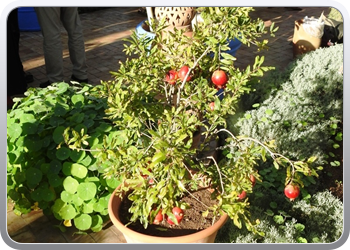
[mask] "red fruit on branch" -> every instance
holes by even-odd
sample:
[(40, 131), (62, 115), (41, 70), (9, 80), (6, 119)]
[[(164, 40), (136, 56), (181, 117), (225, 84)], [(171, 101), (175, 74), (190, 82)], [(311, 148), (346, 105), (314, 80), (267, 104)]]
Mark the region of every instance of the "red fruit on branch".
[(252, 184), (253, 188), (255, 186), (256, 182), (256, 178), (252, 175), (250, 175), (250, 180)]
[(166, 74), (165, 81), (172, 85), (176, 85), (175, 84), (178, 78), (178, 72), (174, 70), (171, 70)]
[[(153, 224), (159, 225), (163, 220), (162, 209), (160, 209), (155, 217), (154, 222), (153, 220)], [(155, 210), (154, 208), (153, 210)]]
[(238, 196), (239, 200), (241, 200), (245, 199), (247, 195), (246, 191), (242, 191)]
[(209, 104), (210, 110), (214, 111), (215, 107), (215, 103), (213, 102), (212, 102)]
[[(185, 65), (186, 66), (181, 67), (181, 68), (178, 72), (178, 76), (181, 81), (183, 81), (185, 78), (187, 74), (190, 69), (189, 67)], [(191, 75), (189, 75), (186, 80), (186, 82), (190, 81), (191, 79)]]
[[(174, 207), (172, 210), (172, 212), (174, 215), (177, 221), (177, 223), (178, 225), (181, 222), (184, 216), (184, 213), (182, 209), (178, 207)], [(167, 222), (171, 225), (172, 225), (176, 224), (175, 222), (173, 222), (169, 216), (166, 216)]]
[(284, 192), (285, 196), (291, 200), (292, 201), (299, 196), (300, 192), (299, 186), (290, 184), (289, 184), (285, 187)]
[(227, 83), (228, 79), (226, 73), (222, 70), (217, 70), (213, 72), (211, 79), (214, 85), (215, 85), (219, 88), (221, 88)]

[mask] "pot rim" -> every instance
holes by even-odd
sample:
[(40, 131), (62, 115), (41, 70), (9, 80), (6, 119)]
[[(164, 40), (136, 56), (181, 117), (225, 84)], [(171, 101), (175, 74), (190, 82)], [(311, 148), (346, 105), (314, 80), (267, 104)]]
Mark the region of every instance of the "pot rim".
[(116, 195), (116, 191), (121, 187), (119, 185), (113, 192), (109, 200), (108, 206), (108, 210), (110, 218), (113, 223), (119, 231), (128, 236), (135, 235), (132, 237), (136, 239), (146, 243), (157, 243), (155, 242), (162, 243), (188, 243), (193, 242), (211, 235), (217, 232), (227, 220), (228, 218), (227, 214), (225, 213), (221, 216), (219, 220), (214, 223), (214, 225), (198, 232), (182, 236), (166, 237), (161, 237), (148, 235), (140, 233), (130, 229), (120, 222), (119, 213), (118, 215), (119, 207), (115, 206), (117, 202), (122, 199)]

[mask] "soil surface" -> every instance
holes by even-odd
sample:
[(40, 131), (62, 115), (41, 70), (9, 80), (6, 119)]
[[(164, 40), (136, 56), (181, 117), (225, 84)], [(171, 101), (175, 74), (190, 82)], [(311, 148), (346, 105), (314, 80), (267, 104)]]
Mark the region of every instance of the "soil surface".
[[(221, 217), (219, 216), (214, 217), (213, 213), (210, 212), (207, 217), (203, 217), (202, 213), (207, 210), (206, 206), (211, 206), (216, 203), (210, 197), (211, 193), (206, 189), (203, 189), (196, 192), (192, 193), (195, 198), (189, 196), (185, 196), (181, 201), (187, 203), (190, 207), (190, 209), (184, 209), (184, 218), (179, 225), (171, 225), (163, 218), (163, 222), (158, 225), (149, 225), (146, 229), (138, 222), (128, 225), (129, 228), (135, 231), (145, 234), (155, 236), (168, 237), (172, 237), (185, 235), (197, 232), (209, 227), (213, 224), (214, 218), (216, 222)], [(131, 215), (128, 211), (128, 209), (130, 206), (130, 202), (128, 199), (124, 199), (121, 206), (120, 213), (121, 223), (127, 224)]]

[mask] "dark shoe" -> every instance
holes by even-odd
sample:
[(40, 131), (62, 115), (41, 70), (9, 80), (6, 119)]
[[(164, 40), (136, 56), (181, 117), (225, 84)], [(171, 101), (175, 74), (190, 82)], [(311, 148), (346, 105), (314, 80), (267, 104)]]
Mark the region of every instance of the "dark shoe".
[(42, 83), (39, 85), (41, 88), (45, 88), (49, 86), (50, 84), (51, 86), (51, 82), (49, 81), (45, 81), (47, 82)]
[(88, 83), (88, 79), (80, 79), (76, 77), (73, 75), (71, 77), (72, 82), (73, 81), (75, 81), (81, 83)]
[(285, 7), (285, 9), (290, 10), (292, 10), (299, 11), (303, 9), (299, 7)]
[(14, 103), (11, 97), (9, 96), (7, 96), (7, 110), (11, 109)]
[(28, 72), (24, 72), (24, 76), (25, 80), (26, 83), (30, 83), (34, 81), (33, 75), (32, 74)]

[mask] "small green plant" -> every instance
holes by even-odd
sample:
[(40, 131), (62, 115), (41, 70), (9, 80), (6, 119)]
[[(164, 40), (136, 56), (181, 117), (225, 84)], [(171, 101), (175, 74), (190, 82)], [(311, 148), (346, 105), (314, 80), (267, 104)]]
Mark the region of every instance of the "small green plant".
[[(341, 201), (335, 197), (328, 191), (322, 191), (311, 196), (309, 200), (299, 200), (294, 203), (288, 204), (278, 199), (274, 201), (258, 198), (258, 200), (252, 197), (251, 202), (255, 204), (250, 210), (252, 218), (260, 219), (260, 223), (258, 226), (259, 230), (266, 232), (263, 238), (244, 229), (238, 231), (231, 222), (227, 223), (218, 233), (216, 242), (223, 243), (315, 243), (331, 243), (336, 241), (341, 237), (343, 230), (343, 205)], [(274, 197), (273, 195), (268, 197)]]
[[(66, 226), (74, 225), (77, 229), (99, 231), (108, 216), (107, 206), (110, 194), (119, 183), (116, 179), (106, 180), (103, 176), (105, 166), (98, 164), (91, 151), (80, 151), (68, 148), (65, 142), (64, 131), (70, 127), (80, 135), (73, 134), (69, 142), (74, 143), (76, 138), (81, 137), (93, 145), (99, 143), (108, 131), (111, 136), (115, 130), (109, 121), (104, 119), (104, 110), (106, 106), (106, 100), (99, 95), (101, 86), (94, 87), (90, 85), (79, 85), (71, 86), (66, 83), (58, 83), (43, 89), (30, 89), (26, 92), (25, 97), (17, 101), (13, 109), (7, 113), (7, 195), (15, 203), (14, 210), (17, 214), (27, 213), (36, 208), (43, 209), (45, 214), (52, 214)], [(87, 139), (86, 133), (90, 133)]]

